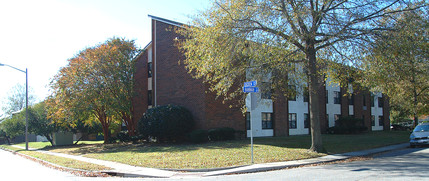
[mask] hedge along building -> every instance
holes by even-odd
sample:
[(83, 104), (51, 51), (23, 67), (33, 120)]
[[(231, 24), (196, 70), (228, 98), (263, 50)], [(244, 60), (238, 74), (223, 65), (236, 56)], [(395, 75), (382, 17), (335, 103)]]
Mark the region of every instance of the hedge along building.
[[(153, 106), (171, 104), (183, 106), (190, 110), (196, 122), (196, 129), (207, 129), (225, 127), (230, 127), (236, 130), (243, 131), (250, 135), (250, 121), (252, 121), (253, 129), (253, 135), (257, 137), (270, 136), (283, 136), (305, 134), (309, 133), (308, 101), (301, 88), (296, 88), (297, 92), (296, 97), (279, 97), (273, 102), (269, 93), (261, 93), (257, 94), (259, 106), (255, 109), (243, 114), (240, 103), (250, 105), (250, 96), (246, 97), (244, 101), (236, 100), (223, 103), (223, 98), (216, 98), (216, 93), (209, 91), (209, 85), (198, 79), (193, 78), (179, 61), (184, 59), (184, 56), (175, 45), (175, 40), (182, 37), (172, 29), (183, 26), (183, 24), (158, 17), (149, 15), (152, 20), (152, 40), (136, 58), (136, 90), (137, 94), (134, 101), (134, 116), (135, 121), (142, 117), (145, 111)], [(367, 91), (358, 91), (350, 87), (353, 96), (347, 96), (347, 89), (327, 83), (325, 87), (319, 90), (321, 98), (319, 103), (322, 109), (320, 116), (322, 132), (335, 125), (335, 120), (342, 116), (352, 116), (364, 119), (364, 125), (371, 130), (386, 130), (390, 129), (388, 100), (383, 98), (382, 94), (372, 94)]]

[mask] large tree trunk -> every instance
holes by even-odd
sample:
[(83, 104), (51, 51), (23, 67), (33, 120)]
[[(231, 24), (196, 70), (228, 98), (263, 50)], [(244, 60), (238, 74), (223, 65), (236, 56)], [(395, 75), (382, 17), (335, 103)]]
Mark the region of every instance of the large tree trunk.
[(308, 61), (308, 65), (309, 83), (308, 87), (309, 87), (310, 120), (311, 130), (311, 134), (312, 144), (310, 150), (317, 152), (325, 152), (325, 150), (322, 143), (320, 117), (320, 99), (318, 90), (323, 84), (323, 78), (318, 71), (321, 67), (317, 66), (316, 56), (316, 52), (313, 45), (313, 47), (307, 47), (306, 57)]
[(53, 140), (51, 135), (50, 134), (46, 134), (44, 135), (51, 144), (53, 147)]
[(110, 143), (109, 137), (110, 139), (110, 134), (109, 125), (105, 123), (104, 124), (102, 123), (103, 132), (104, 140), (104, 144), (106, 144)]
[(412, 86), (413, 90), (413, 110), (412, 108), (414, 120), (413, 123), (413, 127), (415, 127), (419, 124), (418, 119), (417, 109), (418, 103), (418, 99), (417, 101), (418, 96), (417, 91), (415, 77), (415, 72), (413, 68), (412, 73), (412, 77), (411, 81), (413, 88)]
[(131, 136), (135, 136), (136, 134), (136, 124), (133, 120), (131, 116), (124, 112), (121, 112), (122, 116), (122, 118), (126, 126), (128, 131), (128, 135)]
[(415, 89), (414, 90), (414, 98), (413, 105), (414, 109), (413, 107), (414, 124), (413, 124), (415, 128), (418, 124), (419, 124), (417, 110), (418, 103), (417, 100), (417, 93)]
[(100, 109), (102, 110), (98, 110), (97, 113), (98, 114), (97, 117), (102, 126), (102, 128), (104, 139), (104, 144), (110, 143), (110, 128), (109, 130), (110, 125), (109, 121), (105, 112), (104, 113), (104, 109)]

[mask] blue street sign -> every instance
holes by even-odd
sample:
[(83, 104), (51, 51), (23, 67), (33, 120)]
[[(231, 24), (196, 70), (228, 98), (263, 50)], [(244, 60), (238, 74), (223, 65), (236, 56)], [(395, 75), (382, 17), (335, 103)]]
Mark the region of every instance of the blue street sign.
[(254, 87), (258, 84), (257, 83), (256, 81), (249, 81), (251, 82), (246, 82), (244, 83), (244, 87)]
[(259, 92), (259, 88), (257, 87), (243, 87), (243, 92), (250, 93), (255, 93)]

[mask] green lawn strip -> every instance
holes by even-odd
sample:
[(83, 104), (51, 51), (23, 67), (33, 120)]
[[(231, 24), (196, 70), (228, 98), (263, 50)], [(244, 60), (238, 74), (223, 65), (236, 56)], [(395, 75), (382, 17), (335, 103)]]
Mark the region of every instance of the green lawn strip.
[(58, 165), (69, 168), (79, 169), (81, 170), (92, 171), (111, 170), (111, 168), (100, 165), (90, 163), (62, 157), (46, 154), (35, 151), (28, 151), (18, 148), (7, 145), (0, 145), (0, 147), (3, 147), (10, 150), (35, 158), (49, 162)]
[[(147, 145), (143, 144), (91, 144), (72, 146), (71, 147), (45, 148), (51, 151), (64, 153), (68, 154), (83, 155), (87, 157), (123, 163), (136, 166), (159, 168), (186, 169), (190, 169), (213, 168), (246, 165), (250, 164), (250, 141), (248, 140), (240, 140), (199, 144), (151, 144)], [(308, 149), (311, 145), (311, 137), (307, 135), (300, 136), (278, 137), (255, 138), (254, 145), (254, 155), (255, 163), (263, 163), (304, 159), (323, 156), (327, 154), (309, 152)], [(354, 135), (322, 135), (323, 142), (328, 154), (342, 153), (368, 149), (395, 144), (407, 142), (409, 134), (408, 132), (398, 132), (380, 131)]]
[[(50, 142), (29, 142), (28, 145), (29, 143), (29, 148), (40, 149), (47, 147), (51, 147), (52, 146)], [(78, 145), (93, 144), (101, 144), (105, 141), (80, 141), (79, 140)], [(25, 147), (25, 141), (24, 143), (14, 144), (22, 147)]]
[(324, 145), (329, 154), (333, 154), (349, 152), (375, 148), (385, 146), (396, 144), (405, 143), (409, 141), (409, 137), (410, 133), (406, 131), (376, 131), (370, 132), (364, 134), (352, 135), (323, 135), (323, 141)]
[[(51, 146), (51, 143), (49, 142), (29, 142), (28, 144), (29, 148), (39, 149), (43, 148), (47, 146)], [(15, 144), (15, 145), (23, 147), (25, 147), (25, 142), (23, 143)]]

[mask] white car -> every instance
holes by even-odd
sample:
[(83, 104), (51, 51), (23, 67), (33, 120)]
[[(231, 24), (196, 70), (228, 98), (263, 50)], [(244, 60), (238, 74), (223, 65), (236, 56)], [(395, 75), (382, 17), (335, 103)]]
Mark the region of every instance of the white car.
[(415, 128), (411, 134), (410, 137), (410, 147), (412, 147), (424, 145), (429, 145), (429, 122), (425, 122), (427, 123), (422, 123), (415, 127)]

